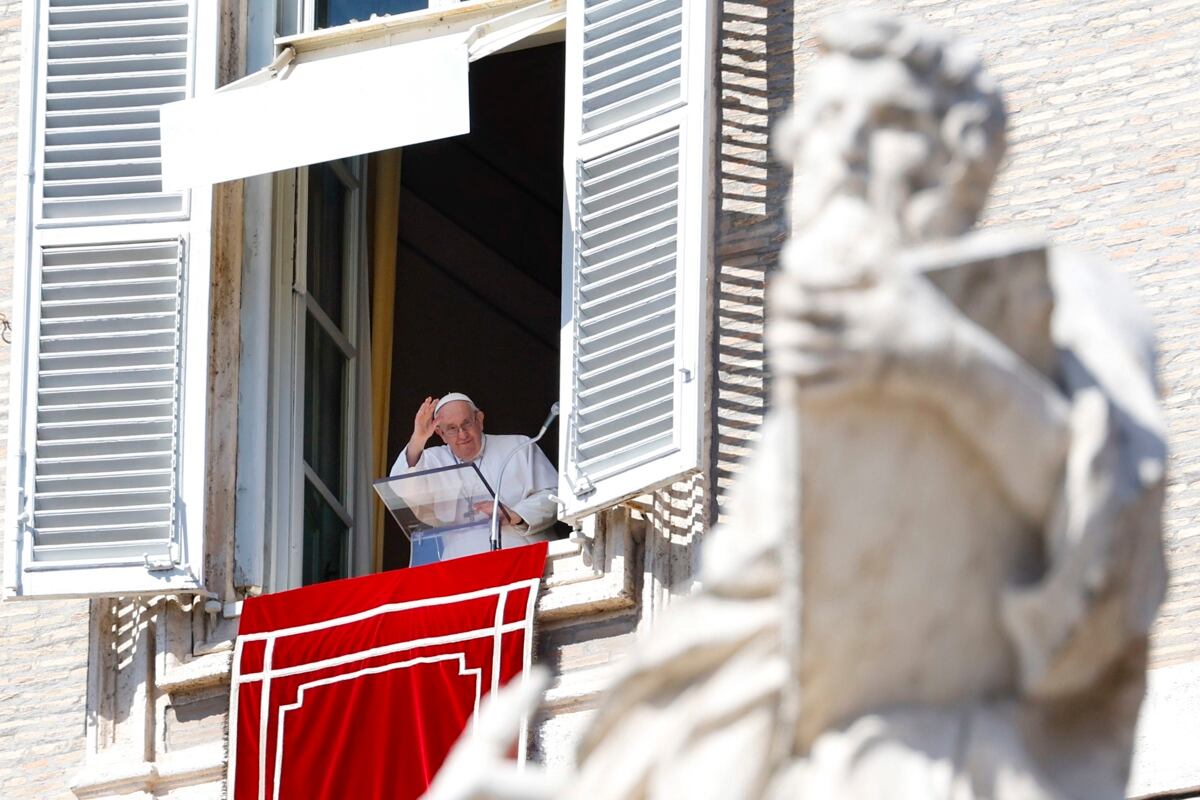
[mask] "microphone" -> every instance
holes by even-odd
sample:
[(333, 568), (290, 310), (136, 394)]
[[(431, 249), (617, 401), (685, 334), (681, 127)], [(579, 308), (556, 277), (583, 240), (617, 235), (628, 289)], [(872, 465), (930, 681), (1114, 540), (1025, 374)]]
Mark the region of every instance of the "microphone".
[(543, 436), (560, 412), (560, 403), (556, 400), (550, 408), (548, 414), (541, 427), (538, 434), (534, 438), (535, 442)]
[(500, 527), (499, 525), (500, 493), (505, 471), (514, 456), (525, 448), (536, 444), (545, 434), (560, 412), (560, 403), (556, 400), (550, 408), (549, 412), (536, 436), (514, 449), (506, 458), (502, 464), (498, 475), (490, 527), (490, 549), (493, 551), (501, 549)]

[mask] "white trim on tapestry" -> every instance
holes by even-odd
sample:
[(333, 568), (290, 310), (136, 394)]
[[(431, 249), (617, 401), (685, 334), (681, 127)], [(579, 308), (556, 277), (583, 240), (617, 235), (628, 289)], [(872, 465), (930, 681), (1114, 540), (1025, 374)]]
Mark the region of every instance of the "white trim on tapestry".
[[(527, 710), (521, 717), (517, 747), (517, 761), (518, 771), (524, 771), (527, 759), (528, 731), (532, 711)], [(522, 671), (520, 679), (523, 683), (529, 680), (529, 673), (532, 666), (532, 660), (533, 652), (532, 648), (533, 640), (532, 632), (525, 637), (523, 645), (523, 656)], [(527, 596), (525, 619), (534, 620), (536, 612), (537, 596), (537, 591), (530, 591)]]
[(311, 623), (278, 630), (244, 635), (239, 637), (239, 641), (263, 641), (274, 638), (312, 632), (330, 627), (361, 621), (381, 614), (449, 604), (474, 599), (480, 599), (526, 588), (536, 591), (540, 584), (540, 578), (519, 581), (484, 589), (450, 595), (386, 604), (364, 611), (315, 623)]
[[(260, 715), (260, 742), (264, 744), (259, 749), (259, 781), (258, 796), (259, 800), (265, 800), (266, 749), (267, 733), (269, 721), (269, 717), (265, 710), (270, 709), (270, 702), (271, 684), (269, 679), (263, 682)], [(265, 645), (264, 656), (264, 669), (269, 669), (273, 655), (275, 640), (268, 640)], [(231, 764), (235, 763), (233, 745), (236, 740), (236, 731), (232, 731), (231, 736)], [(237, 684), (233, 684), (235, 694)]]
[(286, 716), (288, 712), (302, 707), (307, 689), (313, 689), (361, 677), (424, 664), (458, 660), (460, 676), (474, 675), (475, 687), (471, 730), (474, 731), (482, 694), (482, 670), (478, 668), (470, 669), (466, 668), (466, 654), (460, 652), (427, 657), (420, 657), (378, 667), (365, 668), (352, 673), (324, 678), (298, 686), (296, 702), (279, 707), (276, 737), (276, 751), (274, 767), (273, 800), (280, 800), (280, 788), (282, 776), (283, 742), (284, 744)]
[(504, 618), (508, 596), (508, 592), (506, 588), (497, 598), (494, 620), (492, 629), (493, 633), (491, 691), (495, 693), (499, 688), (499, 676), (501, 661), (502, 638), (505, 632)]
[(239, 678), (241, 684), (263, 682), (264, 688), (273, 680), (295, 676), (365, 660), (419, 648), (473, 641), (491, 637), (498, 641), (505, 635), (520, 632), (529, 628), (524, 620), (507, 624), (498, 630), (491, 626), (465, 632), (405, 641), (345, 654), (315, 662), (274, 669), (268, 669)]

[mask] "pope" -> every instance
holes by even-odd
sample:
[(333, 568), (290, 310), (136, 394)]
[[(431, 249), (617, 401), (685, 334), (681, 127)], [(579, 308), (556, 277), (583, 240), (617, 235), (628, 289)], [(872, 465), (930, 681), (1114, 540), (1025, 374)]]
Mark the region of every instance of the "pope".
[[(557, 507), (551, 495), (557, 486), (557, 473), (543, 452), (525, 435), (498, 435), (484, 433), (485, 414), (465, 393), (453, 392), (438, 398), (426, 397), (415, 414), (412, 437), (390, 471), (392, 476), (473, 462), (493, 492), (499, 489), (502, 546), (506, 548), (527, 544), (539, 538), (537, 534), (552, 526), (557, 518)], [(486, 531), (471, 531), (457, 538), (442, 556), (449, 558), (488, 551), (490, 542)], [(490, 501), (475, 503), (475, 510), (490, 517), (493, 509)], [(425, 447), (434, 433), (444, 442), (441, 446)], [(500, 482), (500, 470), (511, 454), (518, 449), (522, 451), (513, 456)]]

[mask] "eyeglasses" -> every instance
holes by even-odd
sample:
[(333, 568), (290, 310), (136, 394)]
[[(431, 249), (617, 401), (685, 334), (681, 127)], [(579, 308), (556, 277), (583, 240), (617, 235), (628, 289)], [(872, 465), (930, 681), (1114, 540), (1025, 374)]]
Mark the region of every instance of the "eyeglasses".
[(470, 419), (459, 425), (443, 426), (438, 426), (437, 430), (441, 436), (450, 439), (456, 439), (463, 432), (470, 432), (477, 428), (477, 423), (475, 419)]

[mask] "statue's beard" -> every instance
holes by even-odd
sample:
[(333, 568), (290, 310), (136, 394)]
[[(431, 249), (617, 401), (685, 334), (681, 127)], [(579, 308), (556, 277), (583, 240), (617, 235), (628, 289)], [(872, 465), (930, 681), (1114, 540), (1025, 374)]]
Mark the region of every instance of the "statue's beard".
[(846, 286), (860, 283), (866, 275), (881, 267), (881, 262), (903, 244), (898, 227), (886, 218), (861, 194), (854, 192), (833, 192), (826, 195), (821, 203), (797, 210), (791, 236), (782, 256), (783, 268), (817, 285)]
[[(975, 215), (954, 205), (952, 189), (940, 183), (918, 187), (904, 180), (882, 181), (869, 185), (863, 176), (848, 174), (841, 179), (828, 183), (824, 191), (806, 192), (800, 190), (801, 199), (793, 210), (793, 235), (797, 237), (818, 228), (838, 227), (846, 237), (870, 236), (889, 240), (896, 246), (905, 246), (943, 237), (959, 235), (969, 228)], [(849, 220), (856, 220), (855, 224), (847, 224)]]
[(835, 253), (846, 254), (865, 239), (888, 243), (893, 247), (903, 245), (907, 238), (904, 222), (908, 193), (901, 187), (890, 187), (886, 190), (871, 185), (866, 175), (847, 170), (836, 176), (827, 175), (805, 188), (801, 180), (793, 213), (792, 240), (797, 246), (805, 242), (824, 252), (824, 257), (833, 257)]
[(900, 249), (931, 240), (960, 234), (969, 228), (974, 218), (973, 214), (956, 206), (953, 188), (941, 183), (899, 179), (870, 183), (865, 174), (847, 170), (838, 176), (827, 174), (805, 186), (802, 178), (798, 178), (797, 204), (793, 210), (792, 234), (783, 258), (784, 269), (803, 271), (807, 279), (832, 285), (853, 284), (863, 279), (866, 274), (879, 269)]

